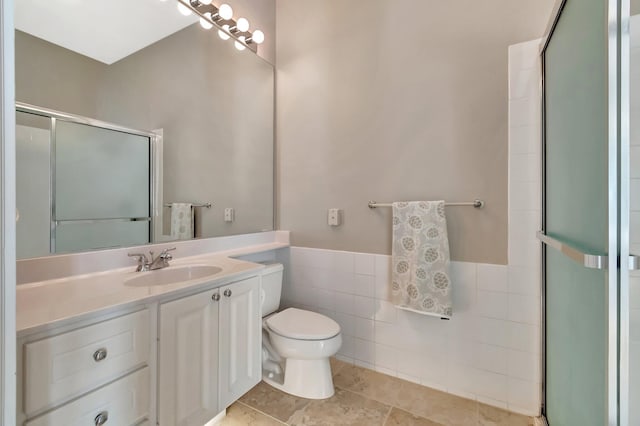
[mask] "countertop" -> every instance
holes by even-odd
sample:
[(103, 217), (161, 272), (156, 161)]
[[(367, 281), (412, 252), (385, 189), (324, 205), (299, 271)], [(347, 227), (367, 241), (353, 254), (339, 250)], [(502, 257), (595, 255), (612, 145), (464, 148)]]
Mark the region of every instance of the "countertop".
[(19, 336), (34, 333), (75, 321), (158, 300), (209, 287), (214, 288), (239, 279), (257, 275), (264, 266), (259, 264), (231, 258), (227, 252), (223, 255), (219, 253), (189, 257), (173, 260), (169, 268), (175, 268), (187, 265), (210, 265), (220, 267), (222, 271), (212, 276), (171, 284), (151, 286), (132, 286), (126, 281), (142, 274), (153, 274), (157, 271), (136, 272), (130, 267), (108, 271), (19, 285), (16, 292), (17, 308), (16, 328)]

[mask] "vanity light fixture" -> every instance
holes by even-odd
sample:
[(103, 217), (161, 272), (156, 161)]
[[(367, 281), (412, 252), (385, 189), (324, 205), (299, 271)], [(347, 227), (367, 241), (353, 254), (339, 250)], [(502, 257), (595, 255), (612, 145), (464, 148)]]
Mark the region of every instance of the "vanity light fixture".
[(202, 28), (208, 30), (217, 27), (219, 37), (224, 40), (228, 40), (232, 37), (235, 39), (234, 44), (237, 50), (244, 50), (248, 48), (254, 52), (257, 52), (257, 45), (263, 43), (265, 38), (264, 33), (259, 30), (249, 31), (250, 25), (249, 21), (245, 18), (238, 18), (238, 20), (233, 20), (233, 9), (227, 4), (222, 4), (218, 7), (212, 4), (212, 0), (177, 0), (177, 6), (180, 13), (187, 16), (194, 12), (199, 18), (199, 22)]

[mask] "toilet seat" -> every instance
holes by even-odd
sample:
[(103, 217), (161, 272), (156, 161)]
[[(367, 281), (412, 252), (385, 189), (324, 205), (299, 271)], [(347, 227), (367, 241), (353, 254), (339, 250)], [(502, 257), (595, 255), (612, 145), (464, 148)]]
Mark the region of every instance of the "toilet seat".
[(332, 338), (336, 336), (340, 333), (340, 328), (339, 324), (330, 318), (314, 312), (292, 308), (288, 308), (281, 312), (267, 318), (265, 322), (269, 329), (273, 332), (281, 336), (292, 339), (301, 340), (324, 340)]

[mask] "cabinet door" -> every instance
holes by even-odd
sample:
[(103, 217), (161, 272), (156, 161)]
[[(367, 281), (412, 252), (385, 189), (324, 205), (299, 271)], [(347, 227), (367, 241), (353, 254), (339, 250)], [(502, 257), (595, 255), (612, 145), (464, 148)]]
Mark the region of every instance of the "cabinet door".
[(260, 277), (254, 277), (249, 279), (221, 288), (220, 319), (220, 408), (224, 409), (257, 384), (261, 379), (261, 342)]
[(218, 406), (218, 324), (219, 302), (213, 300), (213, 295), (219, 292), (215, 289), (163, 304), (160, 309), (159, 374), (159, 394), (158, 398), (159, 416), (159, 426), (201, 426), (217, 415), (220, 410)]

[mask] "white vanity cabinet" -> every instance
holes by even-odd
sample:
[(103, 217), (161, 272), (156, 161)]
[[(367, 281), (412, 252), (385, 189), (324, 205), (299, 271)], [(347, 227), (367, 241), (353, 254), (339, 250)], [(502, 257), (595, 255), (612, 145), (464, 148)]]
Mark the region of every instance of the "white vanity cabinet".
[(260, 278), (254, 277), (165, 303), (160, 306), (158, 422), (160, 426), (201, 426), (227, 407), (260, 381), (261, 353)]
[(19, 376), (20, 390), (18, 424), (29, 426), (114, 425), (137, 425), (151, 417), (152, 386), (151, 381), (152, 350), (150, 310), (144, 309), (88, 325), (84, 324), (57, 332), (35, 336), (20, 342), (19, 364), (23, 367)]

